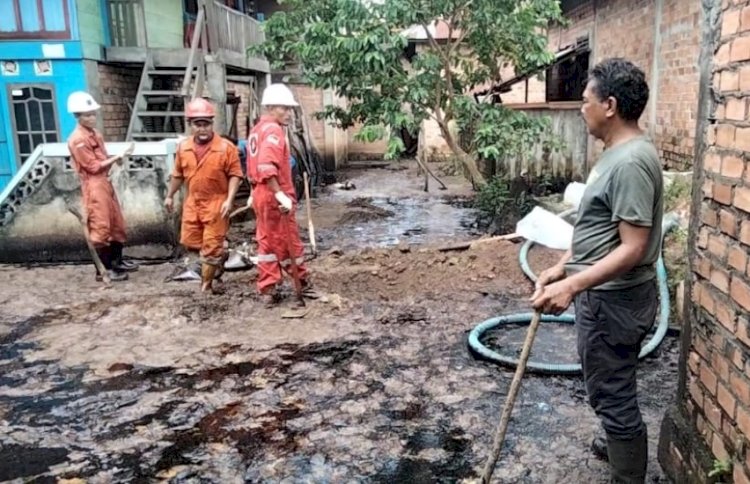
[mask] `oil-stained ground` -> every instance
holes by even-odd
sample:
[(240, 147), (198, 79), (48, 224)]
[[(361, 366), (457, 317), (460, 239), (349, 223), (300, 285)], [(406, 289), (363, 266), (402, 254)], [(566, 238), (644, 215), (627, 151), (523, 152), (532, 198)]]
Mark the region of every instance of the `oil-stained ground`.
[[(263, 309), (254, 292), (255, 270), (226, 274), (226, 295), (207, 298), (199, 295), (197, 283), (161, 282), (173, 270), (169, 264), (146, 265), (127, 282), (106, 290), (96, 283), (90, 266), (0, 267), (0, 481), (71, 482), (355, 482), (458, 482), (476, 479), (488, 452), (513, 371), (473, 358), (466, 346), (467, 331), (491, 316), (527, 310), (531, 286), (517, 266), (518, 245), (509, 242), (489, 243), (467, 251), (439, 252), (435, 247), (472, 237), (473, 214), (464, 202), (467, 192), (454, 181), (447, 192), (420, 193), (421, 181), (411, 171), (371, 170), (349, 174), (358, 189), (346, 192), (332, 189), (313, 203), (321, 253), (311, 264), (320, 298), (309, 303), (304, 319), (281, 318), (292, 305), (291, 296), (278, 309)], [(607, 469), (587, 448), (598, 427), (579, 377), (526, 376), (495, 477), (502, 483), (606, 483)], [(639, 367), (641, 406), (650, 429), (650, 482), (664, 481), (654, 456), (660, 420), (676, 391), (677, 340), (670, 338)], [(548, 325), (541, 328), (532, 358), (575, 362), (574, 328)], [(506, 354), (518, 353), (525, 329), (521, 327), (490, 335)], [(559, 253), (535, 248), (530, 261), (537, 271), (554, 262)], [(233, 244), (250, 238), (252, 222), (236, 223), (232, 231)], [(303, 209), (299, 226), (307, 227)]]

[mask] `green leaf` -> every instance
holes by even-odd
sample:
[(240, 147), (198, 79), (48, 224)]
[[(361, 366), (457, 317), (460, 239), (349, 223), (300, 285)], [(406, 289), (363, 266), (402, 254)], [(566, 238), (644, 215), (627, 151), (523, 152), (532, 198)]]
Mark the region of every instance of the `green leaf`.
[[(263, 25), (267, 41), (262, 46), (249, 48), (248, 53), (265, 56), (273, 66), (298, 69), (301, 78), (313, 88), (330, 89), (348, 101), (345, 107), (326, 106), (317, 116), (340, 128), (363, 125), (356, 138), (368, 142), (383, 138), (389, 130), (405, 128), (413, 132), (439, 108), (446, 119), (455, 121), (465, 148), (488, 160), (527, 154), (540, 139), (551, 150), (560, 144), (547, 135), (548, 127), (541, 118), (531, 118), (496, 105), (477, 103), (469, 91), (473, 87), (487, 85), (498, 79), (502, 65), (513, 65), (520, 73), (549, 63), (555, 57), (547, 49), (546, 26), (563, 21), (558, 0), (387, 0), (383, 2), (355, 0), (283, 0), (285, 10), (274, 14)], [(453, 19), (454, 37), (437, 44), (426, 41), (414, 45), (416, 52), (409, 62), (405, 56), (409, 42), (403, 32), (421, 25), (430, 25), (437, 19)], [(389, 137), (387, 157), (397, 157), (404, 148), (398, 137)], [(457, 45), (459, 35), (464, 40)]]

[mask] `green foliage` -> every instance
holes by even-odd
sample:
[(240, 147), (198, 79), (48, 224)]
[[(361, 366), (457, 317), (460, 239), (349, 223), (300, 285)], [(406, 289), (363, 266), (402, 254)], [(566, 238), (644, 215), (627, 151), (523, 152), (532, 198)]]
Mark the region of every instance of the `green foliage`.
[[(500, 80), (503, 67), (510, 65), (522, 73), (550, 63), (554, 57), (547, 49), (546, 28), (550, 21), (562, 21), (559, 2), (553, 0), (281, 0), (288, 11), (274, 14), (264, 25), (267, 41), (259, 50), (275, 67), (298, 66), (304, 80), (314, 88), (330, 89), (349, 102), (346, 107), (328, 106), (319, 115), (342, 129), (359, 124), (363, 141), (387, 134), (382, 125), (394, 130), (406, 129), (414, 135), (424, 119), (434, 118), (453, 151), (471, 171), (473, 160), (456, 143), (447, 126), (455, 119), (460, 129), (473, 129), (472, 149), (485, 159), (499, 159), (505, 156), (522, 156), (550, 128), (546, 120), (491, 104), (477, 104), (470, 91)], [(449, 41), (439, 41), (430, 36), (417, 50), (410, 63), (405, 56), (408, 43), (405, 31), (416, 26), (426, 27), (440, 18), (450, 27)], [(396, 157), (404, 149), (401, 141), (393, 141), (388, 148), (388, 157)]]
[(664, 208), (665, 212), (672, 211), (682, 204), (689, 203), (691, 198), (692, 185), (691, 181), (682, 177), (676, 177), (666, 188), (664, 192)]
[(505, 232), (512, 231), (517, 221), (529, 213), (535, 205), (534, 201), (525, 190), (514, 191), (509, 181), (500, 177), (494, 177), (484, 186), (479, 189), (475, 199), (475, 207), (479, 213), (478, 220), (480, 227), (484, 228), (494, 226), (494, 232)]
[(495, 177), (484, 187), (479, 190), (476, 197), (475, 206), (485, 218), (492, 218), (503, 212), (511, 200), (509, 186), (508, 182), (500, 178)]
[(712, 470), (708, 473), (708, 477), (712, 478), (716, 477), (721, 479), (722, 478), (731, 476), (732, 472), (732, 464), (730, 460), (722, 460), (714, 459)]

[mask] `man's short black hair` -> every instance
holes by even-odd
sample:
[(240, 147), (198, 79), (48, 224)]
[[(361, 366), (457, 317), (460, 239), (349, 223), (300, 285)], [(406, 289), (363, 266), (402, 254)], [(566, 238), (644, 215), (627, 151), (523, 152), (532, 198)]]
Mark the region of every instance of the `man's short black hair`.
[(649, 89), (645, 79), (645, 74), (641, 69), (632, 63), (622, 58), (613, 58), (602, 61), (590, 71), (589, 81), (595, 81), (591, 88), (601, 101), (613, 96), (617, 101), (617, 112), (622, 119), (628, 121), (637, 121), (643, 112), (648, 101), (649, 95)]

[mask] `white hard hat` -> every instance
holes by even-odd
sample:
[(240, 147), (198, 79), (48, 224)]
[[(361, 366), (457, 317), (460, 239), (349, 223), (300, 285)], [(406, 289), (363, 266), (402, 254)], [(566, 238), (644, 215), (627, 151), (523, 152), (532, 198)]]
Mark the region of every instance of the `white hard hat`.
[(67, 101), (67, 106), (68, 112), (72, 114), (89, 112), (98, 110), (101, 106), (96, 101), (89, 93), (82, 91), (77, 91), (70, 94)]
[(295, 107), (300, 105), (295, 100), (292, 92), (285, 84), (271, 84), (264, 90), (261, 102), (261, 106), (284, 106)]

